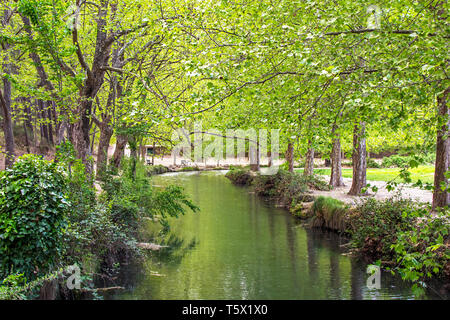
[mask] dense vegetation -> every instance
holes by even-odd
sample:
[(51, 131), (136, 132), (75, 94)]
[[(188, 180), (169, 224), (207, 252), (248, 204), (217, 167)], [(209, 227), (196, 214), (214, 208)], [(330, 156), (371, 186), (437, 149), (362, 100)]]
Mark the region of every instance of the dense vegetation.
[[(197, 207), (184, 194), (179, 186), (170, 186), (161, 190), (153, 190), (142, 164), (138, 165), (134, 177), (129, 170), (132, 160), (124, 159), (119, 174), (115, 176), (108, 174), (102, 183), (102, 192), (98, 194), (87, 177), (82, 162), (70, 156), (70, 153), (58, 154), (58, 161), (49, 162), (36, 156), (28, 155), (19, 158), (11, 168), (2, 172), (0, 189), (1, 199), (1, 249), (0, 274), (4, 280), (0, 298), (12, 298), (16, 292), (20, 292), (20, 298), (33, 297), (44, 280), (53, 279), (48, 276), (57, 271), (52, 277), (59, 279), (68, 265), (76, 264), (83, 267), (84, 280), (83, 287), (90, 287), (95, 274), (102, 273), (108, 274), (121, 263), (126, 261), (131, 257), (138, 257), (140, 253), (137, 243), (142, 238), (138, 232), (139, 223), (144, 217), (151, 218), (158, 214), (163, 233), (167, 233), (170, 227), (165, 219), (183, 214), (189, 209), (196, 211)], [(63, 297), (70, 298), (73, 294), (63, 290)], [(70, 144), (66, 144), (60, 149), (71, 150)]]

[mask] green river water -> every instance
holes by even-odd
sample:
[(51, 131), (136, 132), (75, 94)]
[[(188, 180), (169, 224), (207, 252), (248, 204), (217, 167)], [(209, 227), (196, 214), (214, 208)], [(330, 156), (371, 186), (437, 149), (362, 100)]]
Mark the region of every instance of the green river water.
[(187, 172), (161, 175), (153, 178), (153, 184), (160, 186), (171, 184), (181, 185), (201, 210), (197, 213), (190, 212), (180, 218), (170, 220), (172, 233), (178, 236), (172, 238), (167, 249), (154, 253), (138, 266), (131, 265), (123, 270), (122, 281), (126, 289), (109, 298), (122, 299), (395, 299), (413, 299), (408, 285), (387, 273), (381, 274), (381, 289), (368, 289), (366, 285), (367, 277), (365, 264), (345, 255), (342, 245), (349, 241), (333, 233), (304, 228), (286, 211), (249, 192), (249, 189), (232, 185), (222, 172)]

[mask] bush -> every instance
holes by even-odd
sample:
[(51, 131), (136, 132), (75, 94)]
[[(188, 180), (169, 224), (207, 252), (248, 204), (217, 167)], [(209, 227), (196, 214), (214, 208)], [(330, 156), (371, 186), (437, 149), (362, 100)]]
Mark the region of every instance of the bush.
[(185, 166), (187, 167), (183, 167), (179, 170), (184, 172), (195, 171), (199, 171), (200, 169), (196, 166)]
[(301, 202), (301, 198), (308, 189), (308, 179), (301, 175), (280, 169), (275, 175), (256, 175), (253, 182), (254, 189), (256, 194), (263, 196), (274, 198), (282, 205), (289, 207), (293, 206), (299, 202)]
[(253, 177), (249, 170), (236, 168), (232, 168), (226, 173), (225, 177), (227, 177), (233, 184), (238, 185), (247, 186), (251, 185), (252, 181), (253, 181)]
[(152, 176), (154, 175), (166, 173), (170, 171), (171, 170), (167, 167), (162, 165), (155, 165), (153, 166), (149, 166), (147, 169), (147, 174), (148, 176)]
[(396, 242), (397, 234), (410, 229), (411, 225), (415, 223), (415, 219), (403, 213), (408, 212), (421, 208), (419, 204), (407, 199), (399, 199), (393, 198), (379, 201), (372, 198), (368, 198), (361, 201), (356, 208), (351, 221), (351, 228), (353, 243), (356, 247), (361, 248), (363, 254), (375, 260), (380, 259), (389, 260), (393, 258), (393, 252), (390, 248), (391, 244)]
[(318, 190), (326, 191), (331, 190), (331, 186), (328, 183), (322, 176), (314, 174), (315, 175), (306, 176), (302, 176), (304, 180), (310, 188)]
[(410, 216), (416, 220), (416, 224), (411, 225), (409, 229), (398, 233), (396, 242), (390, 245), (390, 249), (394, 251), (395, 255), (395, 260), (398, 264), (396, 269), (403, 279), (414, 282), (413, 289), (415, 294), (420, 297), (424, 292), (424, 283), (426, 279), (435, 276), (443, 276), (450, 280), (450, 251), (449, 224), (450, 210), (446, 209), (435, 213), (431, 213), (427, 210), (422, 208), (417, 210), (403, 212), (405, 216)]
[(351, 219), (351, 228), (353, 237), (352, 242), (364, 255), (372, 260), (393, 262), (397, 267), (387, 269), (394, 273), (398, 272), (404, 280), (412, 281), (414, 293), (419, 296), (424, 292), (423, 288), (426, 280), (436, 276), (444, 276), (450, 279), (450, 254), (448, 248), (450, 244), (449, 231), (449, 222), (450, 212), (448, 208), (432, 213), (427, 206), (409, 200), (396, 198), (380, 201), (370, 198), (358, 205)]
[(63, 251), (63, 239), (64, 231), (67, 225), (66, 215), (70, 206), (66, 195), (67, 189), (65, 178), (55, 163), (51, 163), (34, 155), (24, 155), (17, 160), (11, 169), (6, 170), (0, 173), (0, 236), (1, 240), (0, 251), (0, 275), (4, 277), (11, 273), (22, 273), (29, 279), (33, 278), (39, 273), (49, 271)]
[(373, 159), (372, 158), (368, 158), (367, 161), (367, 167), (370, 168), (381, 168), (381, 165)]
[[(181, 214), (186, 214), (185, 206), (193, 211), (199, 210), (185, 195), (182, 188), (177, 186), (169, 186), (164, 189), (155, 191), (151, 185), (151, 180), (147, 177), (145, 165), (137, 162), (135, 178), (125, 174), (116, 177), (112, 176), (107, 177), (102, 184), (102, 188), (105, 192), (102, 196), (110, 205), (112, 211), (111, 215), (114, 222), (120, 225), (129, 227), (131, 232), (141, 217), (152, 217), (157, 214), (164, 216), (160, 221), (167, 229), (166, 216), (177, 217)], [(128, 165), (132, 165), (130, 161), (125, 160), (123, 163), (123, 172), (129, 172)]]
[(428, 154), (426, 155), (418, 154), (416, 155), (407, 156), (397, 155), (393, 155), (389, 157), (384, 157), (382, 161), (382, 167), (385, 168), (396, 167), (403, 168), (408, 166), (411, 167), (415, 167), (419, 164), (429, 164), (434, 163), (435, 159), (435, 154)]

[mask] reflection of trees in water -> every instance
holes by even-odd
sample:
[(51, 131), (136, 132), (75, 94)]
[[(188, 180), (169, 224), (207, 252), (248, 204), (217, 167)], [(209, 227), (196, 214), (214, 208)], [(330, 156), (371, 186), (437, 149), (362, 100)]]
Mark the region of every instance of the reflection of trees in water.
[(164, 238), (161, 242), (161, 246), (168, 246), (158, 251), (153, 253), (152, 257), (157, 259), (159, 262), (164, 263), (179, 264), (185, 255), (195, 247), (199, 243), (195, 237), (188, 242), (184, 239), (175, 235), (176, 234), (171, 233)]
[(366, 275), (361, 271), (362, 267), (362, 266), (361, 262), (356, 260), (357, 259), (351, 259), (351, 299), (354, 300), (362, 300), (363, 298), (363, 292), (362, 292), (366, 282)]
[(340, 274), (340, 262), (339, 257), (341, 250), (340, 244), (348, 242), (348, 239), (333, 232), (329, 232), (318, 229), (314, 229), (306, 228), (307, 238), (308, 269), (310, 280), (312, 285), (319, 281), (318, 274), (319, 276), (319, 265), (318, 252), (322, 249), (327, 249), (326, 252), (328, 253), (330, 266), (329, 271), (330, 284), (329, 287), (332, 291), (331, 297), (336, 298), (342, 298), (342, 294)]

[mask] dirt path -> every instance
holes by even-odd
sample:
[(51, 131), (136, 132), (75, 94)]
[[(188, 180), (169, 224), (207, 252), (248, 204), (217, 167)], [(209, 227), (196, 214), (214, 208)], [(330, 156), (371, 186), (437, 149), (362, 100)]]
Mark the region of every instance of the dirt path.
[[(353, 203), (361, 197), (357, 196), (351, 196), (347, 194), (351, 186), (352, 180), (351, 178), (343, 178), (345, 186), (336, 188), (330, 191), (325, 191), (313, 190), (312, 193), (314, 195), (320, 195), (332, 197), (340, 200), (344, 202), (349, 204)], [(400, 193), (402, 198), (410, 198), (422, 202), (426, 202), (431, 203), (432, 199), (432, 192), (427, 190), (421, 190), (421, 189), (402, 186), (400, 189)], [(396, 190), (389, 192), (386, 188), (387, 182), (381, 181), (367, 181), (371, 186), (375, 186), (379, 189), (376, 194), (370, 191), (369, 197), (373, 197), (376, 199), (380, 200), (389, 198), (395, 195), (397, 191)], [(330, 178), (327, 176), (323, 176), (328, 180)]]

